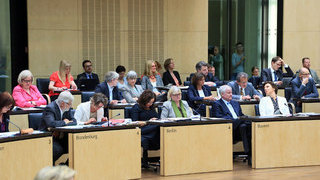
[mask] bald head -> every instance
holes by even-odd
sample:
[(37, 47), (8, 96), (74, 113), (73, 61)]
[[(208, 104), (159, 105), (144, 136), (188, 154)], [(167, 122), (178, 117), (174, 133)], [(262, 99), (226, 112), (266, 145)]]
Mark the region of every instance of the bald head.
[(306, 68), (302, 67), (301, 69), (300, 67), (299, 75), (300, 79), (309, 78), (310, 74), (309, 70)]

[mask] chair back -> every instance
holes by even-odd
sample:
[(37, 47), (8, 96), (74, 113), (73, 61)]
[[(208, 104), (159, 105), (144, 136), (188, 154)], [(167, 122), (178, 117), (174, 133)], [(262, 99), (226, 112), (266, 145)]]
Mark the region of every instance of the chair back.
[(34, 130), (38, 130), (40, 126), (42, 119), (42, 113), (32, 113), (28, 114), (28, 116), (29, 128), (33, 128)]
[(93, 91), (85, 91), (81, 92), (81, 102), (86, 102), (90, 100), (90, 98), (96, 93)]
[(46, 78), (37, 78), (36, 81), (36, 85), (40, 93), (44, 94), (48, 94), (49, 92), (49, 87), (50, 79)]
[(255, 116), (260, 116), (259, 108), (259, 104), (255, 104), (254, 106), (255, 112)]
[(132, 118), (131, 112), (132, 108), (133, 107), (125, 107), (124, 110), (124, 114), (125, 118)]

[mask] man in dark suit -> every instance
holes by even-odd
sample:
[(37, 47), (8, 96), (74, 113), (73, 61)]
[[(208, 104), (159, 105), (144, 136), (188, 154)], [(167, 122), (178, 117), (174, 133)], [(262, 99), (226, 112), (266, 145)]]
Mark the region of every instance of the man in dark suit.
[(314, 80), (310, 77), (310, 73), (308, 69), (303, 67), (299, 71), (299, 76), (292, 80), (292, 95), (294, 99), (294, 103), (296, 107), (296, 112), (301, 112), (302, 110), (302, 106), (300, 101), (298, 100), (301, 98), (318, 98), (319, 96)]
[[(42, 120), (40, 125), (39, 130), (46, 131), (50, 130), (49, 129), (49, 128), (53, 128), (65, 126), (70, 125), (77, 125), (76, 120), (71, 112), (70, 108), (74, 99), (73, 95), (68, 91), (62, 91), (56, 100), (47, 105), (43, 113)], [(56, 132), (53, 132), (53, 163), (63, 154), (68, 152), (68, 136), (66, 135), (60, 134)]]
[[(83, 84), (83, 80), (87, 79), (91, 79), (97, 83), (96, 85), (100, 83), (98, 75), (92, 72), (92, 64), (90, 60), (84, 60), (82, 63), (83, 68), (85, 72), (82, 73), (77, 75), (77, 83), (78, 81), (77, 85), (81, 91), (81, 88)], [(94, 90), (93, 88), (92, 90)]]
[[(210, 73), (209, 74), (208, 68), (208, 64), (206, 62), (202, 61), (201, 61), (196, 64), (196, 71), (202, 73), (205, 77), (205, 85), (210, 86), (210, 87), (213, 86), (218, 86), (222, 84), (222, 83), (219, 79), (218, 77), (214, 76), (214, 74)], [(192, 79), (192, 75), (191, 74), (190, 79)]]
[(244, 115), (242, 112), (240, 105), (237, 101), (232, 100), (232, 91), (231, 87), (227, 85), (224, 85), (219, 88), (221, 97), (221, 99), (216, 101), (213, 103), (212, 112), (213, 116), (215, 117), (227, 119), (231, 119), (232, 120), (233, 130), (233, 137), (234, 141), (238, 141), (242, 139), (245, 152), (248, 156), (248, 164), (251, 165), (251, 123), (249, 122), (240, 120), (239, 117)]
[[(279, 56), (275, 56), (277, 57), (272, 58), (271, 64), (271, 68), (263, 69), (263, 71), (261, 73), (261, 84), (262, 84), (267, 81), (272, 81), (276, 84), (278, 85), (282, 85), (283, 82), (282, 81), (283, 77), (291, 77), (294, 75), (291, 69), (288, 65), (284, 63), (283, 58), (282, 60)], [(283, 73), (282, 68), (282, 66), (284, 66), (287, 73)]]
[(126, 103), (126, 101), (123, 97), (121, 93), (117, 87), (118, 80), (119, 76), (119, 74), (114, 71), (109, 71), (105, 76), (105, 81), (101, 83), (96, 87), (95, 92), (97, 93), (101, 93), (105, 94), (108, 99), (110, 104), (115, 104), (119, 102)]
[(248, 74), (244, 72), (241, 72), (237, 74), (236, 81), (229, 82), (228, 84), (232, 89), (232, 99), (237, 100), (247, 100), (254, 99), (258, 100), (263, 97), (262, 94), (257, 91), (249, 81), (248, 83)]

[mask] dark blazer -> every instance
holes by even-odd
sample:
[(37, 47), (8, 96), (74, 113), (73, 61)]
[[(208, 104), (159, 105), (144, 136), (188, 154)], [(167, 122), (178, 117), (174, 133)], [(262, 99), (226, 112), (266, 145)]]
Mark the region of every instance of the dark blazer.
[[(292, 87), (292, 94), (293, 98), (300, 98), (304, 96), (304, 97), (309, 98), (315, 98), (319, 97), (319, 96), (314, 80), (311, 78), (310, 77), (308, 82), (304, 87), (302, 84), (301, 80), (299, 76), (298, 76), (291, 81)], [(305, 94), (306, 91), (306, 96)]]
[[(222, 80), (221, 82), (220, 80), (217, 76), (213, 76), (213, 75), (212, 73), (208, 73), (208, 74), (205, 78), (205, 82), (213, 82), (217, 84), (217, 86), (220, 86), (224, 84)], [(190, 81), (191, 81), (194, 74), (195, 73), (191, 73), (190, 76)]]
[[(87, 79), (87, 76), (85, 72), (82, 73), (77, 75), (77, 80), (80, 81), (83, 79)], [(98, 79), (98, 80), (100, 83), (98, 75), (94, 73), (92, 73), (92, 79)]]
[[(103, 82), (98, 85), (97, 86), (95, 90), (96, 93), (102, 93), (108, 97), (110, 103), (109, 89), (107, 84), (105, 81)], [(117, 86), (116, 85), (113, 89), (112, 93), (113, 95), (113, 100), (122, 100), (123, 98), (123, 97)]]
[(42, 120), (40, 124), (39, 130), (46, 131), (47, 131), (49, 127), (53, 127), (52, 128), (65, 126), (66, 124), (63, 120), (66, 119), (73, 121), (67, 125), (75, 125), (77, 124), (76, 120), (71, 112), (71, 109), (69, 109), (69, 111), (64, 112), (61, 119), (61, 115), (60, 110), (57, 103), (54, 101), (47, 105), (43, 112)]
[[(169, 84), (176, 85), (175, 81), (174, 81), (172, 76), (171, 75), (169, 71), (167, 71), (163, 73), (163, 78), (162, 76), (163, 83), (165, 86)], [(182, 85), (182, 83), (180, 77), (179, 72), (175, 71), (173, 71), (173, 73), (176, 77), (178, 80), (180, 85)]]
[[(2, 119), (3, 117), (2, 121), (4, 122), (5, 127), (5, 131), (2, 132), (6, 132), (10, 131), (8, 129), (8, 124), (9, 116), (6, 112), (5, 115), (4, 113)], [(2, 133), (1, 129), (0, 127), (0, 133), (1, 131)]]
[[(190, 85), (187, 92), (188, 96), (187, 101), (190, 107), (192, 108), (201, 114), (201, 116), (205, 116), (206, 115), (205, 111), (206, 111), (205, 105), (203, 105), (195, 104), (195, 101), (199, 101), (203, 100), (203, 97), (200, 97), (197, 88), (192, 85)], [(209, 86), (204, 85), (202, 88), (203, 91), (205, 96), (210, 96), (212, 95), (208, 87)]]
[[(232, 99), (239, 100), (240, 100), (241, 94), (239, 87), (239, 85), (235, 82), (237, 81), (232, 81), (227, 84), (232, 88)], [(253, 86), (250, 82), (248, 82), (246, 88), (244, 89), (245, 93), (245, 95), (247, 95), (251, 96), (252, 99), (253, 97), (253, 95), (257, 95), (261, 98), (263, 97), (262, 94), (259, 93)]]
[[(283, 77), (292, 77), (294, 74), (290, 67), (289, 66), (286, 68), (285, 69), (287, 73), (283, 73), (282, 69), (280, 67), (276, 73), (278, 81), (282, 81)], [(271, 69), (269, 68), (265, 69), (263, 69), (261, 73), (261, 85), (264, 82), (268, 81), (272, 81), (272, 76)]]
[(256, 88), (257, 89), (260, 83), (261, 79), (261, 77), (259, 76), (253, 76), (249, 78), (248, 81), (249, 82), (251, 82), (255, 89)]
[[(228, 119), (232, 119), (233, 121), (233, 127), (234, 129), (238, 128), (238, 126), (242, 123), (240, 122), (242, 121), (233, 119), (233, 117), (231, 113), (226, 105), (222, 99), (222, 98), (213, 103), (213, 107), (211, 110), (214, 117)], [(232, 106), (234, 110), (238, 117), (240, 116), (244, 116), (244, 114), (242, 112), (242, 110), (239, 103), (237, 101), (231, 100), (230, 103)]]
[(155, 111), (155, 109), (146, 110), (140, 107), (139, 104), (135, 104), (132, 108), (131, 111), (131, 115), (132, 121), (147, 121), (151, 119), (152, 118), (159, 118), (159, 114)]

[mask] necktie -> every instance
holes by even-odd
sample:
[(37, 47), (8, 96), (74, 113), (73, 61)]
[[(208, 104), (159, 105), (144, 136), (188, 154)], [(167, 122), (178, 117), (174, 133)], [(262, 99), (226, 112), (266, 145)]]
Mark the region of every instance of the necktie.
[(276, 71), (274, 71), (274, 81), (278, 81), (277, 74), (276, 76)]
[(89, 75), (90, 79), (94, 79), (92, 78), (92, 74)]
[(240, 92), (241, 90), (240, 95), (243, 96), (244, 95), (243, 90), (243, 88), (240, 88)]
[(233, 107), (229, 101), (227, 104), (229, 106), (229, 110), (231, 113), (234, 119), (238, 118), (237, 114), (236, 113), (233, 108)]

